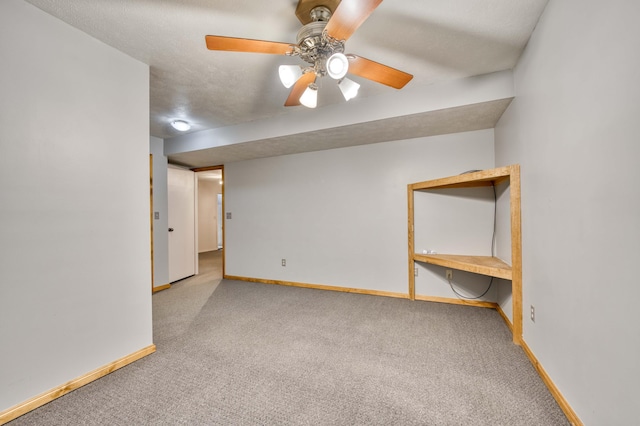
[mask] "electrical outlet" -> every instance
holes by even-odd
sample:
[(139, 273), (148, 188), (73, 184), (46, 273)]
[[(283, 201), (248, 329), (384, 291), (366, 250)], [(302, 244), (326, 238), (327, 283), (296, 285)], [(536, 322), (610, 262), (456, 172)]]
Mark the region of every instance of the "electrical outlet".
[(414, 270), (414, 276), (418, 276), (418, 269), (417, 266)]
[(282, 259), (281, 263), (283, 267), (286, 267), (286, 259)]
[(231, 212), (227, 212), (226, 215), (226, 219), (231, 220), (232, 218), (232, 214)]
[(453, 271), (449, 269), (447, 269), (446, 272), (446, 279), (448, 280), (452, 280), (453, 278)]
[(535, 308), (532, 304), (530, 307), (530, 317), (532, 322), (535, 322)]

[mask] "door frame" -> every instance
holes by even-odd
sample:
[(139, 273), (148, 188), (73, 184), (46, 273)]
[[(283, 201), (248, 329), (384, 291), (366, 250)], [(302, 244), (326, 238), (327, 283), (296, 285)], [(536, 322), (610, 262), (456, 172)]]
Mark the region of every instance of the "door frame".
[[(153, 168), (155, 159), (154, 158), (154, 154), (150, 153), (149, 156), (149, 175), (150, 197), (150, 246), (151, 268), (151, 290), (152, 294), (167, 289), (171, 287), (169, 283), (155, 287), (155, 258), (156, 254), (155, 247), (156, 242), (154, 238), (155, 222), (154, 197), (154, 177)], [(164, 177), (166, 180), (166, 173)]]
[(225, 277), (225, 263), (226, 265), (225, 256), (226, 243), (225, 236), (225, 221), (226, 223), (225, 214), (225, 178), (224, 165), (218, 165), (214, 166), (203, 167), (193, 168), (189, 169), (195, 173), (200, 172), (216, 170), (220, 170), (222, 178), (221, 190), (222, 196), (222, 217), (220, 218), (222, 226), (222, 276)]
[(154, 283), (155, 279), (154, 274), (154, 240), (153, 236), (154, 230), (154, 222), (153, 195), (153, 154), (149, 154), (149, 168), (150, 190), (150, 246), (151, 268), (151, 290), (154, 294)]

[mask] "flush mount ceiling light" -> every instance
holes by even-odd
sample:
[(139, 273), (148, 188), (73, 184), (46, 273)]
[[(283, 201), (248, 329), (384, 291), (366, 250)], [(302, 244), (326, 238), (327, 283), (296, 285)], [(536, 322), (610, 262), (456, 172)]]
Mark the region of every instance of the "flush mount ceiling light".
[(171, 122), (172, 127), (175, 129), (179, 131), (188, 131), (191, 127), (191, 125), (187, 122), (183, 120), (175, 120)]
[(307, 63), (306, 67), (291, 65), (283, 65), (279, 67), (279, 74), (282, 84), (291, 90), (284, 106), (311, 105), (316, 106), (318, 89), (315, 85), (316, 78), (327, 76), (336, 79), (346, 101), (357, 95), (359, 84), (344, 78), (348, 73), (398, 89), (403, 88), (413, 77), (412, 75), (373, 61), (352, 54), (344, 55), (345, 43), (379, 5), (383, 0), (299, 0), (296, 10), (296, 15), (303, 25), (297, 35), (297, 44), (211, 35), (205, 37), (207, 49), (217, 51), (230, 51), (298, 56)]

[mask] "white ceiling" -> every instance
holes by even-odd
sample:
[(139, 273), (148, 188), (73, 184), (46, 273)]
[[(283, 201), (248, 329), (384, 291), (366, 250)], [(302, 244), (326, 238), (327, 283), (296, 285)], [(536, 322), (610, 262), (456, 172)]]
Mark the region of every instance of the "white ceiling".
[[(289, 91), (280, 84), (277, 71), (280, 64), (303, 64), (299, 58), (264, 54), (210, 51), (206, 49), (204, 35), (211, 34), (294, 43), (301, 24), (295, 15), (296, 0), (26, 0), (32, 4), (125, 53), (149, 65), (151, 74), (150, 135), (166, 139), (179, 134), (168, 125), (172, 119), (185, 119), (194, 125), (190, 133), (286, 116), (303, 107), (283, 107)], [(403, 90), (509, 69), (516, 64), (548, 0), (385, 0), (346, 43), (346, 51), (413, 74), (414, 78)], [(319, 108), (345, 102), (332, 79), (325, 78), (320, 81)], [(361, 84), (359, 99), (386, 96), (397, 90), (359, 77), (349, 77)], [(262, 148), (259, 156), (277, 155)], [(487, 121), (485, 116), (476, 110), (476, 115)], [(223, 163), (214, 156), (215, 165)], [(362, 130), (353, 125), (353, 133)]]
[(211, 180), (221, 181), (222, 177), (222, 171), (220, 170), (209, 170), (207, 171), (200, 171), (196, 173), (198, 179)]

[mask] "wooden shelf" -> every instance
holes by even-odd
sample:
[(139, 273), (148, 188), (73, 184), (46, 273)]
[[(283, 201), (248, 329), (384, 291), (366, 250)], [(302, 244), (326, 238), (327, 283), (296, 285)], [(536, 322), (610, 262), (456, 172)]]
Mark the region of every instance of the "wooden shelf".
[[(464, 271), (510, 280), (512, 289), (512, 330), (514, 343), (520, 344), (522, 340), (522, 275), (521, 244), (520, 179), (520, 165), (512, 165), (493, 169), (471, 172), (443, 178), (408, 184), (408, 255), (409, 295), (412, 300), (416, 300), (415, 289), (415, 278), (414, 274), (415, 262), (421, 262)], [(496, 186), (503, 183), (509, 184), (510, 190), (509, 200), (510, 210), (511, 266), (499, 259), (491, 256), (453, 255), (451, 254), (431, 254), (425, 255), (415, 253), (414, 216), (414, 197), (416, 192), (455, 188), (467, 188)]]
[(512, 166), (505, 167), (462, 174), (444, 178), (410, 184), (409, 186), (411, 190), (436, 189), (477, 187), (497, 185), (505, 181), (509, 180), (512, 173)]
[(414, 254), (414, 260), (417, 261), (454, 269), (500, 278), (508, 280), (512, 280), (512, 271), (511, 266), (507, 264), (497, 257), (487, 256), (451, 255), (449, 254), (430, 254), (426, 255), (420, 254)]

